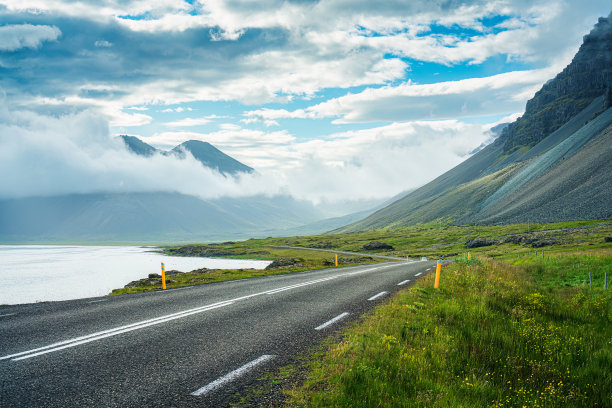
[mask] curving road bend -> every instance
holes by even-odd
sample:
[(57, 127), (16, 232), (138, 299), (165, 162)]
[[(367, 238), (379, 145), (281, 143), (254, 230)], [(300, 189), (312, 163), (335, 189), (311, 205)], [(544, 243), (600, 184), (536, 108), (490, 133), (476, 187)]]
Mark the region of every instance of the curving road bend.
[(141, 294), (0, 307), (0, 407), (73, 407), (94, 406), (117, 407), (136, 406), (158, 407), (225, 406), (250, 383), (267, 371), (288, 361), (299, 352), (321, 340), (343, 324), (355, 318), (434, 267), (435, 261), (399, 262), (330, 269), (224, 282)]

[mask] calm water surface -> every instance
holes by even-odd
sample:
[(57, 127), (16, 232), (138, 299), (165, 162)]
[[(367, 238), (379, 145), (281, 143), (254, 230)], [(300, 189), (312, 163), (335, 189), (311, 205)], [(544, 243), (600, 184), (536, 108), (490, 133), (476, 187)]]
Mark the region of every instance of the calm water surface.
[(0, 246), (0, 304), (17, 304), (43, 301), (66, 300), (106, 295), (113, 289), (120, 288), (131, 281), (146, 277), (150, 273), (160, 273), (160, 262), (164, 263), (167, 270), (177, 270), (185, 272), (204, 267), (209, 268), (245, 268), (264, 269), (270, 261), (225, 259), (196, 257), (173, 257), (151, 252), (150, 248), (122, 246), (20, 246)]

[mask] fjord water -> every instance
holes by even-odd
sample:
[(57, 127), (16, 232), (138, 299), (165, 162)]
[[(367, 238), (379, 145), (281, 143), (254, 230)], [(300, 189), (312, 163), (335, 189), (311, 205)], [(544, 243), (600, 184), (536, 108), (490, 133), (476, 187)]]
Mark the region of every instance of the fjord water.
[(151, 273), (160, 273), (160, 263), (164, 263), (167, 270), (177, 270), (185, 272), (204, 267), (209, 268), (237, 269), (242, 268), (264, 269), (270, 261), (225, 259), (196, 257), (173, 257), (153, 252), (151, 248), (128, 246), (46, 246), (16, 245), (14, 246), (0, 246), (0, 304), (16, 304), (85, 298), (106, 295), (113, 289), (120, 288), (131, 281), (146, 277)]

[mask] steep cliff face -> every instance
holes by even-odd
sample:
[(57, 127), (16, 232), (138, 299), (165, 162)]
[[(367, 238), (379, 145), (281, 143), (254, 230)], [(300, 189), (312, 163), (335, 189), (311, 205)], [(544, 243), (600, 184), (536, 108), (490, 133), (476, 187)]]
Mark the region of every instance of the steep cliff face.
[(503, 143), (504, 153), (509, 153), (523, 146), (533, 146), (553, 132), (586, 107), (596, 98), (602, 95), (607, 95), (601, 107), (601, 113), (612, 104), (612, 31), (612, 13), (606, 18), (601, 18), (590, 33), (584, 37), (583, 43), (570, 64), (553, 79), (549, 81), (527, 102), (525, 114), (515, 122), (504, 129), (498, 143)]

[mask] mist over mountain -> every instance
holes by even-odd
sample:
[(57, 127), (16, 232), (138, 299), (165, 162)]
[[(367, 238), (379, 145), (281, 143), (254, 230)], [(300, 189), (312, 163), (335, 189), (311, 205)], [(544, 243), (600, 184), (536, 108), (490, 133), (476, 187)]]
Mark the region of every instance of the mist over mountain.
[(159, 152), (156, 148), (142, 141), (138, 138), (134, 136), (124, 135), (120, 135), (119, 137), (125, 144), (129, 151), (138, 155), (149, 157)]
[(225, 154), (213, 146), (209, 143), (196, 140), (189, 140), (172, 149), (172, 152), (178, 156), (183, 158), (187, 151), (194, 156), (193, 157), (207, 167), (213, 168), (223, 174), (234, 174), (242, 172), (247, 173), (252, 173), (254, 169), (244, 164)]
[[(332, 204), (315, 206), (311, 201), (297, 199), (287, 194), (255, 194), (238, 197), (205, 198), (160, 189), (160, 191), (137, 191), (70, 194), (0, 199), (0, 243), (66, 243), (101, 242), (114, 243), (137, 242), (147, 243), (166, 242), (184, 242), (236, 239), (291, 233), (320, 233), (358, 219), (371, 213), (382, 200), (366, 200), (347, 203), (343, 206)], [(169, 151), (159, 150), (133, 136), (121, 135), (120, 139), (131, 154), (153, 163), (157, 159), (185, 161), (189, 155), (206, 168), (222, 174), (216, 177), (233, 183), (241, 174), (251, 174), (254, 170), (220, 151), (210, 144), (199, 141), (188, 141)], [(204, 190), (211, 187), (203, 183), (200, 188)], [(345, 218), (339, 217), (349, 213), (356, 213)], [(168, 167), (166, 171), (173, 172), (174, 167)], [(191, 175), (180, 173), (178, 177)]]
[(122, 135), (118, 137), (122, 139), (129, 151), (138, 155), (149, 157), (157, 153), (165, 155), (174, 155), (179, 158), (185, 158), (187, 153), (190, 154), (204, 166), (217, 171), (222, 174), (234, 175), (238, 173), (251, 173), (255, 170), (224, 153), (209, 143), (196, 140), (190, 140), (182, 143), (169, 151), (165, 151), (159, 150), (136, 137), (127, 135)]
[(612, 110), (611, 96), (612, 80), (612, 14), (607, 18), (600, 18), (591, 32), (584, 37), (584, 42), (570, 64), (559, 74), (544, 85), (527, 104), (525, 114), (502, 130), (500, 137), (467, 160), (418, 189), (364, 219), (334, 231), (349, 232), (380, 228), (398, 227), (436, 220), (442, 220), (457, 223), (480, 223), (551, 222), (567, 220), (600, 219), (612, 218), (610, 199), (612, 192)]

